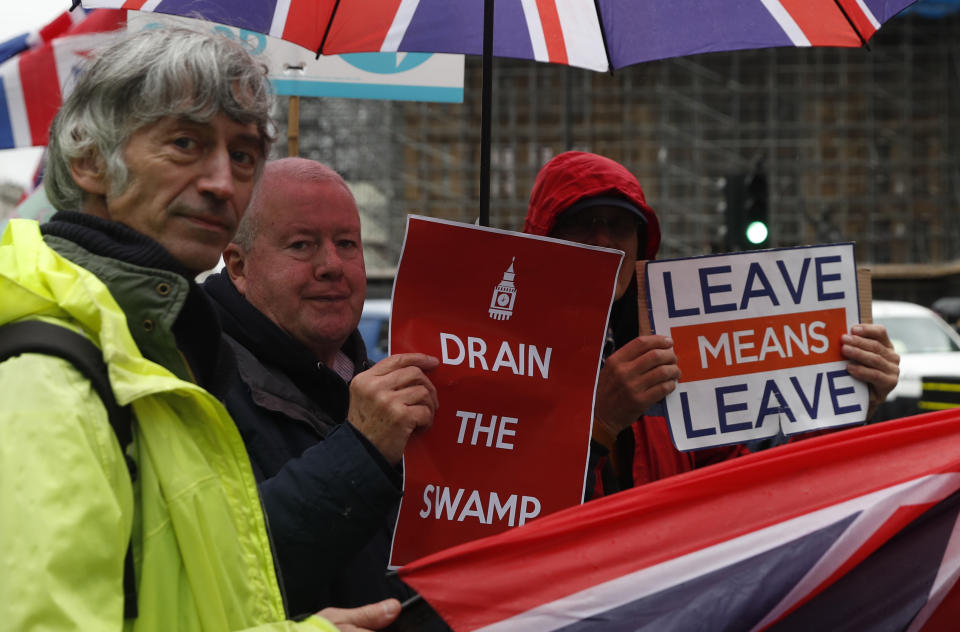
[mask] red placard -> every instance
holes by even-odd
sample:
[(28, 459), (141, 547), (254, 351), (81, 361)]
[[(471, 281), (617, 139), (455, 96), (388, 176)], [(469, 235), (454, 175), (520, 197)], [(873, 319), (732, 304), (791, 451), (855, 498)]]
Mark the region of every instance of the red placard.
[(432, 428), (411, 438), (404, 453), (404, 493), (394, 538), (390, 564), (393, 568), (450, 546), (496, 533), (581, 502), (587, 463), (595, 384), (621, 256), (619, 252), (529, 235), (411, 216), (394, 287), (390, 337), (390, 353), (421, 352), (439, 357), (442, 363), (429, 375), (438, 390), (439, 406)]

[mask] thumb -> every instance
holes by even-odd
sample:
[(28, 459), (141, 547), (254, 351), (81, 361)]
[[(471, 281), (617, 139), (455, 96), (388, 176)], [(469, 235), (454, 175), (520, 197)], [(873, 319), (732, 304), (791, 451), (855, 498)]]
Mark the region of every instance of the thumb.
[(363, 629), (378, 630), (390, 624), (398, 615), (401, 609), (399, 601), (395, 599), (387, 599), (382, 601), (369, 604), (360, 607), (347, 609), (335, 608), (327, 608), (319, 612), (318, 615), (325, 618), (338, 627), (350, 625)]

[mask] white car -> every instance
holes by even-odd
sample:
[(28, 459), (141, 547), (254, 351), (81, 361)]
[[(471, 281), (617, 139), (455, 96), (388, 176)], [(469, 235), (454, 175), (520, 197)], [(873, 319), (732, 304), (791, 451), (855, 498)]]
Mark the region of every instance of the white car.
[(900, 375), (898, 384), (890, 393), (885, 403), (886, 417), (907, 415), (919, 412), (916, 405), (922, 394), (922, 377), (927, 376), (943, 376), (960, 378), (960, 335), (931, 310), (913, 303), (897, 301), (881, 301), (873, 301), (872, 312), (874, 322), (885, 326), (895, 349), (900, 356)]

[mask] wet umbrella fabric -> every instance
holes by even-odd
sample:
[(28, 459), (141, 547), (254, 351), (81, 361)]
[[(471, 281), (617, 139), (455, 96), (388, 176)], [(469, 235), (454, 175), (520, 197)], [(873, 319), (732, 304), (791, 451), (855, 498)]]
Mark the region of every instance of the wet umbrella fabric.
[[(601, 71), (651, 60), (709, 52), (781, 46), (859, 46), (887, 21), (914, 0), (671, 0), (653, 1), (603, 0), (495, 0), (493, 55), (565, 64)], [(482, 54), (484, 1), (416, 0), (82, 0), (85, 7), (126, 8), (197, 17), (279, 37), (322, 54), (377, 51)]]
[(782, 46), (859, 46), (866, 43), (881, 25), (915, 0), (593, 0), (297, 0), (82, 0), (82, 6), (145, 10), (204, 19), (278, 37), (324, 55), (360, 52), (403, 52), (483, 54), (479, 224), (489, 225), (492, 67), (492, 56), (528, 59), (604, 71), (652, 60), (703, 53)]

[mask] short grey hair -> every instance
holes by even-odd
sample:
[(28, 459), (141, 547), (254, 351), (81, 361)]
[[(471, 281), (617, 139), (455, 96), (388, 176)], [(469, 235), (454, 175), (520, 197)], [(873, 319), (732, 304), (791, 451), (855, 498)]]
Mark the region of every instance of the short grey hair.
[(263, 175), (257, 184), (246, 212), (242, 218), (232, 241), (248, 253), (253, 247), (254, 241), (261, 227), (261, 216), (265, 205), (265, 201), (277, 187), (311, 183), (334, 182), (340, 184), (352, 198), (353, 194), (343, 177), (337, 171), (322, 163), (301, 157), (289, 157), (271, 161), (266, 164)]
[(273, 95), (267, 76), (266, 66), (256, 61), (237, 43), (221, 35), (177, 27), (147, 30), (128, 36), (102, 50), (85, 69), (51, 125), (44, 180), (46, 192), (53, 206), (61, 210), (80, 210), (84, 194), (70, 174), (70, 162), (86, 157), (102, 159), (114, 194), (126, 189), (128, 174), (122, 151), (133, 133), (147, 125), (169, 116), (205, 123), (221, 113), (242, 124), (256, 123), (265, 157), (273, 140), (273, 126), (269, 116)]

